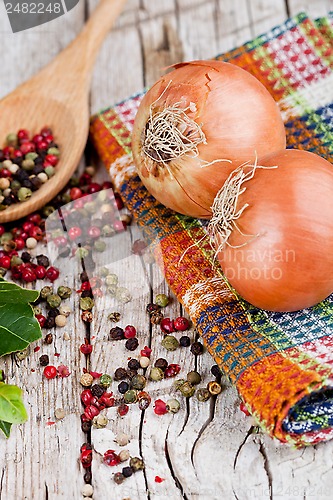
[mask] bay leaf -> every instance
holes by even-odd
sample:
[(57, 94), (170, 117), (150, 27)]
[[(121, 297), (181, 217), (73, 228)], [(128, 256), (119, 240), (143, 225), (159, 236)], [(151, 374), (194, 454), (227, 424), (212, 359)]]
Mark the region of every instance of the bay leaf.
[(4, 433), (5, 437), (9, 438), (10, 436), (10, 432), (12, 424), (11, 423), (0, 420), (0, 430)]
[(27, 413), (23, 403), (23, 391), (15, 385), (11, 385), (3, 383), (0, 383), (0, 420), (6, 423), (15, 424), (19, 424), (24, 423), (27, 419)]

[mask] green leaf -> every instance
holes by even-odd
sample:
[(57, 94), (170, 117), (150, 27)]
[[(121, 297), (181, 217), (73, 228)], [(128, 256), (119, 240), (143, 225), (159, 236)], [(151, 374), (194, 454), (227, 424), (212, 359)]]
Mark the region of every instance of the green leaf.
[(0, 420), (4, 421), (6, 425), (7, 424), (19, 424), (24, 423), (27, 419), (27, 413), (24, 406), (22, 397), (23, 393), (21, 389), (14, 385), (9, 385), (4, 383), (0, 383)]
[(3, 421), (0, 420), (0, 429), (8, 439), (10, 435), (10, 432), (12, 424), (7, 422)]
[(0, 304), (5, 304), (12, 303), (16, 304), (21, 303), (26, 303), (33, 302), (39, 297), (39, 292), (35, 290), (31, 290), (25, 289), (13, 283), (8, 282), (1, 277), (0, 280)]

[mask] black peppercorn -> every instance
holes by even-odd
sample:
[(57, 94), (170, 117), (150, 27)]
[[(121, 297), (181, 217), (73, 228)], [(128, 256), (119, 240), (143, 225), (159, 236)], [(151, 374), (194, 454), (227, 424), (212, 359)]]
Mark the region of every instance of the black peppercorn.
[(153, 314), (151, 313), (159, 311), (161, 310), (161, 307), (158, 305), (153, 303), (149, 303), (146, 308), (146, 310), (149, 314)]
[(122, 469), (122, 473), (125, 478), (127, 478), (131, 476), (132, 476), (133, 472), (133, 471), (132, 467), (128, 466)]
[(47, 344), (52, 344), (53, 340), (53, 335), (50, 333), (46, 335), (44, 339), (44, 343)]
[(44, 172), (44, 168), (42, 164), (36, 164), (36, 160), (35, 162), (35, 166), (32, 170), (32, 172), (34, 175), (38, 175), (40, 173)]
[(121, 394), (125, 394), (129, 389), (129, 384), (127, 382), (123, 381), (121, 382), (120, 382), (118, 386), (118, 390)]
[(90, 280), (89, 279), (87, 272), (83, 271), (82, 273), (81, 271), (80, 278), (81, 282), (85, 282)]
[(47, 317), (44, 326), (46, 328), (54, 328), (55, 326), (55, 318), (53, 317)]
[(138, 360), (133, 358), (128, 361), (128, 368), (131, 370), (138, 370), (140, 368), (140, 364)]
[(221, 372), (218, 366), (219, 365), (213, 365), (211, 368), (211, 374), (217, 379), (221, 379)]
[(27, 263), (31, 261), (32, 257), (30, 253), (26, 251), (24, 251), (23, 253), (22, 251), (21, 258), (24, 263)]
[(84, 421), (86, 422), (82, 422), (81, 427), (81, 428), (84, 433), (88, 433), (90, 431), (91, 427), (91, 421)]
[(89, 297), (93, 297), (93, 294), (91, 290), (83, 290), (81, 293), (81, 297), (84, 298)]
[(193, 354), (196, 355), (200, 355), (202, 354), (204, 349), (202, 344), (199, 342), (193, 342), (190, 349)]
[(117, 326), (110, 329), (109, 338), (111, 340), (122, 340), (125, 338), (123, 329)]
[(93, 395), (94, 396), (98, 398), (99, 398), (104, 394), (105, 390), (105, 389), (102, 385), (98, 384), (93, 384), (91, 388), (91, 391)]
[(160, 358), (155, 361), (154, 366), (161, 369), (163, 371), (165, 371), (168, 365), (168, 361), (163, 358)]
[(40, 355), (39, 361), (41, 366), (47, 366), (49, 363), (49, 356), (45, 354), (41, 356)]
[(179, 341), (180, 346), (183, 347), (189, 347), (191, 343), (191, 341), (190, 337), (186, 336), (182, 336)]
[(114, 375), (114, 379), (117, 381), (123, 380), (127, 378), (128, 376), (126, 369), (122, 368), (117, 368), (115, 371)]
[(164, 316), (162, 312), (160, 311), (155, 311), (151, 313), (150, 317), (150, 321), (151, 323), (156, 325), (160, 324)]
[(91, 483), (92, 477), (92, 473), (89, 471), (87, 471), (84, 475), (84, 480), (86, 484)]
[(137, 376), (137, 370), (132, 370), (128, 369), (127, 371), (127, 375), (129, 379), (132, 379), (136, 374)]
[(37, 264), (45, 267), (45, 268), (49, 267), (50, 264), (49, 259), (47, 256), (41, 254), (36, 257), (37, 263)]
[(54, 309), (50, 309), (47, 313), (48, 318), (54, 318), (60, 314), (60, 312), (58, 308), (52, 308)]
[(135, 337), (127, 339), (125, 346), (128, 350), (133, 351), (138, 347), (139, 343), (138, 339)]

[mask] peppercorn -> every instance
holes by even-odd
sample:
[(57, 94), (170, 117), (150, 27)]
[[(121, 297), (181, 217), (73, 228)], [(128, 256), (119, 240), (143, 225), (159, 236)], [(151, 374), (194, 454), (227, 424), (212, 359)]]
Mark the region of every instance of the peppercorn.
[(129, 404), (131, 403), (135, 403), (137, 400), (137, 391), (135, 390), (129, 389), (131, 390), (127, 390), (124, 395), (124, 399), (125, 403)]
[(146, 311), (150, 314), (152, 314), (152, 313), (160, 311), (161, 307), (158, 305), (153, 303), (149, 303), (146, 307)]
[(183, 347), (189, 347), (191, 343), (191, 341), (190, 337), (186, 336), (182, 336), (179, 341), (180, 346)]
[(91, 388), (91, 391), (93, 395), (94, 396), (98, 398), (99, 398), (103, 395), (106, 390), (102, 385), (98, 384), (93, 384)]
[(118, 287), (116, 291), (116, 299), (120, 302), (125, 304), (126, 303), (130, 302), (132, 299), (132, 297), (128, 289), (124, 287)]
[(85, 387), (90, 387), (92, 384), (94, 379), (92, 375), (88, 373), (85, 373), (81, 376), (80, 381), (81, 385)]
[(130, 457), (130, 454), (128, 450), (121, 450), (119, 454), (120, 461), (123, 462), (127, 461)]
[(211, 374), (218, 380), (220, 380), (222, 375), (220, 368), (216, 364), (211, 367)]
[(166, 359), (162, 358), (158, 358), (155, 362), (154, 365), (155, 367), (159, 368), (164, 372), (168, 365), (168, 361)]
[(117, 435), (115, 439), (116, 443), (120, 446), (126, 446), (130, 441), (128, 435), (122, 432), (118, 434)]
[[(53, 288), (50, 286), (45, 286), (41, 289), (40, 293), (40, 297), (44, 300), (46, 300), (49, 295), (53, 294)], [(21, 257), (24, 262), (29, 262), (31, 259), (31, 255), (26, 252), (22, 253)], [(23, 258), (24, 254), (25, 254), (29, 255), (30, 259), (28, 260), (27, 261), (25, 256), (25, 258)]]
[(158, 367), (152, 367), (149, 375), (149, 379), (155, 381), (159, 381), (163, 379), (164, 377), (164, 373), (162, 369)]
[(86, 323), (91, 323), (93, 320), (93, 316), (91, 311), (84, 310), (83, 312), (82, 310), (81, 317), (82, 321)]
[(49, 307), (53, 308), (57, 308), (60, 306), (61, 302), (61, 298), (59, 295), (55, 294), (51, 294), (46, 297), (47, 304), (48, 302)]
[(55, 308), (50, 310), (49, 310), (47, 314), (48, 317), (50, 318), (54, 318), (60, 314), (60, 313), (59, 309)]
[(81, 490), (81, 494), (82, 494), (84, 498), (91, 497), (93, 496), (94, 490), (93, 486), (90, 484), (85, 484)]
[(47, 344), (52, 344), (53, 340), (53, 334), (49, 333), (45, 336), (44, 341), (44, 343)]
[(145, 466), (144, 467), (144, 463), (142, 459), (138, 457), (132, 457), (129, 463), (134, 472), (141, 470), (143, 470)]
[(220, 384), (219, 383), (215, 381), (212, 381), (208, 383), (207, 386), (208, 391), (213, 395), (217, 395), (221, 393), (222, 392), (222, 388)]
[(84, 474), (84, 478), (83, 476), (85, 483), (91, 483), (92, 477), (92, 473), (89, 471), (88, 471)]
[(199, 402), (205, 402), (209, 400), (211, 396), (211, 394), (208, 389), (204, 388), (199, 388), (196, 392), (196, 396)]
[(49, 259), (47, 256), (41, 254), (36, 257), (37, 263), (37, 264), (46, 268), (48, 268), (50, 264)]
[(185, 383), (181, 385), (179, 389), (183, 396), (186, 397), (191, 397), (193, 396), (195, 392), (195, 388), (188, 382), (185, 382)]
[(63, 408), (57, 408), (54, 413), (55, 418), (58, 420), (62, 420), (65, 416), (65, 412)]
[(103, 374), (100, 378), (99, 381), (100, 385), (106, 388), (110, 386), (112, 381), (112, 377), (111, 376), (107, 374)]
[(150, 319), (151, 324), (157, 325), (160, 324), (164, 317), (163, 313), (160, 311), (156, 311), (152, 313), (151, 312)]
[(118, 384), (118, 390), (121, 394), (125, 394), (129, 389), (130, 386), (129, 385), (126, 381), (123, 381)]
[(192, 354), (196, 355), (200, 355), (202, 354), (204, 349), (202, 344), (201, 343), (196, 341), (197, 342), (193, 342), (190, 349), (192, 353)]
[(124, 334), (124, 330), (118, 326), (117, 326), (113, 328), (112, 327), (109, 333), (109, 339), (112, 340), (122, 340), (125, 338)]
[(67, 323), (67, 319), (66, 316), (61, 315), (57, 315), (55, 318), (55, 322), (56, 326), (60, 327), (64, 327)]
[(80, 302), (80, 309), (85, 310), (91, 310), (94, 306), (94, 300), (90, 297), (82, 297), (81, 295)]
[(101, 429), (106, 427), (108, 423), (108, 419), (106, 415), (102, 414), (98, 414), (100, 415), (95, 416), (92, 421), (92, 424), (94, 428)]
[(148, 367), (150, 364), (150, 359), (146, 356), (141, 356), (139, 359), (139, 363), (140, 367), (144, 369)]
[(118, 322), (120, 319), (121, 318), (121, 314), (117, 312), (113, 312), (108, 315), (108, 319), (112, 322)]
[(109, 285), (107, 288), (107, 290), (108, 294), (112, 296), (113, 298), (116, 295), (117, 287), (116, 285)]
[(131, 384), (133, 388), (133, 389), (142, 390), (146, 385), (146, 377), (142, 376), (144, 375), (137, 374), (139, 375), (135, 375), (131, 380)]
[(131, 476), (132, 476), (133, 472), (133, 471), (132, 467), (128, 466), (122, 469), (122, 473), (125, 478), (127, 478)]
[(133, 370), (127, 369), (127, 376), (130, 380), (131, 379), (135, 376), (137, 375), (137, 370)]
[(164, 377), (167, 378), (175, 377), (179, 373), (181, 368), (180, 365), (176, 364), (169, 364), (165, 371), (164, 372)]
[(180, 407), (180, 403), (178, 400), (174, 399), (169, 399), (166, 403), (167, 408), (168, 412), (172, 413), (176, 413), (179, 411)]
[(88, 297), (93, 298), (93, 295), (91, 290), (83, 290), (81, 293), (81, 298), (86, 298)]
[(115, 274), (108, 274), (105, 279), (105, 283), (107, 286), (112, 285), (117, 285), (118, 283), (118, 276)]
[(89, 279), (88, 275), (86, 271), (84, 271), (80, 273), (80, 278), (81, 282), (88, 282), (89, 280)]
[(115, 380), (118, 381), (126, 379), (128, 376), (126, 369), (120, 367), (115, 370), (114, 377)]
[(120, 416), (124, 416), (128, 413), (129, 407), (127, 404), (122, 404), (118, 407), (117, 411), (119, 415)]
[(85, 421), (81, 423), (81, 429), (84, 433), (88, 433), (91, 429), (92, 423), (89, 419), (89, 421)]
[(128, 368), (131, 370), (138, 370), (140, 368), (140, 364), (138, 360), (134, 358), (133, 358), (128, 361)]
[(121, 472), (118, 472), (114, 474), (113, 479), (115, 483), (119, 485), (123, 483), (126, 478), (125, 477)]
[(70, 297), (72, 293), (72, 289), (69, 287), (63, 286), (59, 286), (57, 292), (57, 293), (61, 298), (62, 299), (66, 299)]
[(179, 347), (179, 343), (176, 337), (175, 337), (171, 335), (166, 335), (161, 342), (161, 345), (166, 349), (169, 351), (174, 351)]
[(162, 293), (160, 294), (158, 294), (155, 298), (155, 304), (156, 304), (161, 307), (165, 307), (168, 305), (169, 301), (169, 300), (168, 296)]
[(47, 366), (49, 363), (49, 356), (47, 354), (43, 354), (45, 355), (40, 356), (39, 361), (40, 365), (43, 366)]
[(128, 350), (133, 351), (138, 348), (139, 343), (138, 339), (135, 337), (127, 339), (125, 346)]
[(192, 371), (187, 374), (187, 381), (192, 385), (196, 385), (200, 383), (201, 381), (201, 377), (199, 373), (195, 371)]

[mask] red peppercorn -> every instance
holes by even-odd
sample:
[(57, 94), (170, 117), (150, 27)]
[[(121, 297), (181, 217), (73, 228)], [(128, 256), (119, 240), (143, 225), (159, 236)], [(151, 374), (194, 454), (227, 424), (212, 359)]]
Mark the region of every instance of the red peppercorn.
[(87, 343), (80, 345), (80, 350), (83, 354), (87, 355), (91, 354), (92, 350), (93, 350), (93, 346), (91, 344)]
[(35, 281), (37, 278), (37, 277), (33, 269), (25, 268), (23, 268), (21, 276), (23, 281), (27, 282), (27, 283)]
[(37, 279), (44, 279), (45, 275), (46, 275), (46, 270), (44, 266), (38, 265), (40, 266), (36, 266), (36, 269), (35, 267), (34, 271), (36, 275)]
[(88, 405), (85, 409), (84, 413), (89, 420), (91, 420), (100, 413), (100, 411), (96, 406), (92, 405)]
[(93, 182), (90, 184), (89, 184), (87, 192), (90, 194), (92, 194), (100, 191), (102, 188), (100, 184)]
[[(83, 194), (80, 188), (76, 187), (72, 187), (70, 190), (70, 196), (72, 200), (77, 200), (82, 197)], [(80, 207), (78, 207), (74, 205), (74, 208), (82, 208), (82, 204)]]
[(46, 278), (53, 282), (54, 281), (59, 277), (59, 270), (56, 268), (52, 266), (48, 268), (46, 272)]
[(136, 331), (135, 327), (131, 325), (127, 325), (124, 330), (124, 335), (127, 339), (135, 337), (137, 332)]
[(45, 158), (45, 160), (48, 164), (52, 166), (56, 166), (59, 160), (57, 155), (47, 154)]
[(105, 392), (99, 399), (99, 403), (102, 404), (103, 404), (107, 407), (111, 407), (114, 406), (115, 400), (112, 392), (109, 393)]
[(143, 346), (145, 347), (140, 351), (140, 354), (141, 356), (150, 358), (151, 352), (152, 354), (152, 349), (147, 346)]
[(3, 235), (5, 231), (5, 227), (2, 225), (0, 225), (0, 236), (2, 236)]
[(11, 265), (11, 259), (9, 255), (2, 255), (4, 256), (0, 257), (0, 267), (4, 268), (5, 269), (9, 269)]
[(27, 232), (29, 235), (29, 233), (34, 227), (35, 226), (33, 222), (29, 221), (25, 221), (22, 226), (23, 231)]
[(164, 372), (164, 377), (167, 378), (175, 377), (180, 371), (181, 368), (180, 365), (176, 364), (169, 364), (165, 371)]
[(52, 379), (56, 377), (57, 375), (57, 369), (55, 366), (49, 365), (44, 368), (43, 373), (46, 379)]
[(86, 389), (82, 391), (81, 396), (81, 400), (84, 406), (88, 406), (92, 404), (92, 401), (94, 397), (90, 389)]
[(186, 318), (182, 316), (178, 317), (173, 321), (174, 327), (177, 331), (184, 331), (189, 329), (190, 328), (190, 324), (187, 318)]
[(19, 150), (15, 150), (13, 155), (13, 159), (22, 158), (23, 158), (23, 153)]
[(125, 404), (121, 404), (118, 408), (117, 411), (120, 416), (124, 416), (128, 413), (129, 409), (129, 406)]
[(112, 182), (108, 181), (104, 181), (102, 184), (102, 189), (104, 190), (108, 189), (112, 189), (113, 187)]
[(92, 460), (92, 450), (90, 449), (85, 449), (81, 452), (80, 459), (81, 463), (84, 468), (88, 468), (91, 466)]
[(38, 225), (41, 223), (42, 219), (40, 215), (41, 214), (35, 213), (31, 213), (33, 214), (28, 215), (26, 219), (28, 222), (32, 222), (33, 224)]
[(43, 237), (43, 230), (38, 226), (33, 226), (28, 232), (29, 236), (36, 239), (37, 241), (41, 241)]
[(116, 454), (114, 450), (107, 450), (104, 454), (103, 460), (106, 465), (110, 466), (114, 466), (118, 465), (121, 461), (118, 455)]
[(101, 230), (96, 226), (92, 226), (88, 229), (87, 234), (90, 238), (96, 239), (99, 238), (101, 234)]
[(92, 179), (91, 175), (86, 172), (85, 172), (80, 176), (79, 180), (79, 184), (82, 186), (87, 185), (91, 183), (91, 179)]
[(115, 198), (114, 196), (116, 208), (119, 210), (121, 210), (124, 206), (124, 204), (121, 198), (118, 193), (115, 193)]
[(113, 229), (118, 232), (122, 231), (126, 229), (126, 224), (124, 224), (124, 222), (120, 220), (115, 220), (113, 223)]
[(77, 226), (73, 226), (68, 230), (68, 234), (69, 238), (73, 241), (80, 237), (82, 235), (82, 231), (81, 228)]
[(52, 134), (52, 130), (49, 126), (45, 126), (41, 129), (40, 134), (44, 137), (45, 137), (51, 134)]
[(15, 243), (17, 251), (18, 250), (23, 250), (21, 249), (25, 248), (25, 241), (22, 237), (18, 237), (14, 239), (14, 243)]
[(18, 140), (21, 141), (23, 139), (28, 139), (29, 137), (29, 132), (25, 129), (20, 129), (17, 134)]
[(86, 281), (82, 283), (79, 292), (86, 291), (90, 290), (91, 289), (91, 285), (89, 281)]
[(163, 318), (160, 324), (161, 329), (163, 332), (168, 334), (173, 332), (175, 331), (174, 324), (173, 320), (167, 317), (168, 318)]
[(37, 320), (38, 321), (41, 328), (43, 328), (45, 326), (46, 318), (44, 315), (40, 314), (36, 314), (35, 316)]
[(54, 244), (58, 247), (65, 247), (67, 244), (68, 243), (66, 237), (62, 236), (58, 236), (60, 237), (57, 237), (53, 240)]
[(39, 142), (38, 143), (38, 149), (39, 151), (43, 151), (47, 149), (48, 149), (49, 145), (49, 144), (45, 139)]
[(158, 399), (155, 401), (154, 408), (154, 413), (157, 415), (163, 415), (167, 413), (168, 412), (166, 403), (160, 399)]
[(31, 152), (35, 152), (35, 150), (36, 148), (34, 143), (27, 141), (29, 142), (22, 143), (20, 147), (21, 152), (25, 155)]
[(1, 171), (1, 176), (2, 178), (6, 178), (11, 177), (12, 173), (10, 172), (11, 171), (5, 168), (4, 167)]

